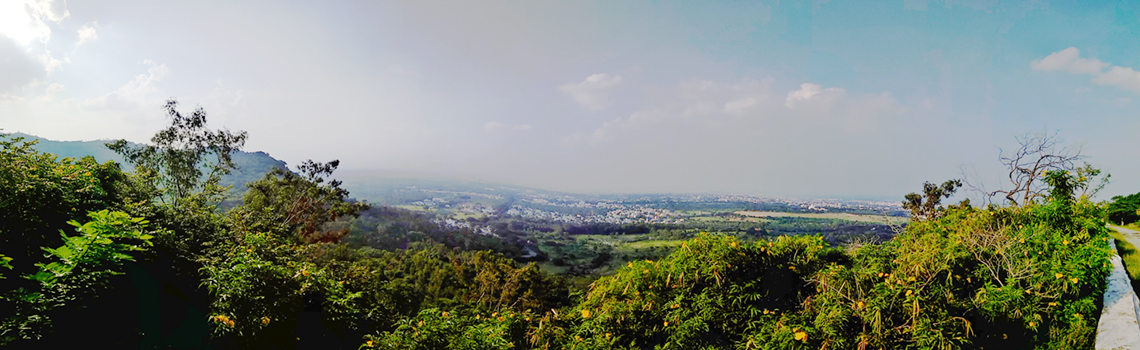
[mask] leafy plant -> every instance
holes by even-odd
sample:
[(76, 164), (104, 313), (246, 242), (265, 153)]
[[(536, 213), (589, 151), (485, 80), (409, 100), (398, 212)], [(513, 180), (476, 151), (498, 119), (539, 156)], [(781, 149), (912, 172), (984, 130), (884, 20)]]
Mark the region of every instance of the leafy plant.
[(360, 349), (459, 350), (472, 350), (495, 349), (504, 350), (525, 348), (524, 336), (528, 322), (529, 316), (511, 311), (499, 313), (468, 315), (460, 315), (456, 312), (441, 311), (437, 309), (425, 309), (412, 318), (401, 320), (395, 330), (366, 336)]
[(64, 244), (56, 248), (43, 248), (53, 262), (37, 264), (40, 271), (24, 277), (38, 283), (34, 289), (18, 289), (7, 294), (3, 298), (16, 304), (16, 314), (0, 321), (0, 345), (18, 339), (40, 339), (51, 325), (50, 310), (92, 297), (97, 291), (106, 285), (106, 278), (124, 273), (117, 267), (128, 261), (134, 261), (133, 253), (146, 250), (151, 244), (152, 235), (144, 230), (149, 223), (141, 218), (130, 217), (127, 213), (103, 210), (89, 213), (90, 221), (83, 224), (73, 221), (69, 222), (79, 234), (75, 236), (70, 236), (61, 231)]

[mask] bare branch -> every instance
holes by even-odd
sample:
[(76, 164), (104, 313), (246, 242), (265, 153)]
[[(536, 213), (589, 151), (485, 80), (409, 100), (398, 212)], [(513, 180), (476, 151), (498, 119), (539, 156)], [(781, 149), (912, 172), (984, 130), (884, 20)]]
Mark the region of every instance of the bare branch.
[(1014, 206), (1024, 205), (1038, 198), (1045, 196), (1049, 186), (1042, 181), (1038, 181), (1046, 171), (1055, 170), (1061, 170), (1065, 171), (1077, 169), (1076, 163), (1084, 159), (1079, 146), (1061, 146), (1063, 140), (1055, 132), (1051, 134), (1044, 133), (1028, 134), (1016, 138), (1019, 146), (1010, 156), (1003, 149), (999, 156), (999, 160), (1009, 169), (1008, 176), (1012, 188), (989, 192), (990, 197), (1002, 194)]

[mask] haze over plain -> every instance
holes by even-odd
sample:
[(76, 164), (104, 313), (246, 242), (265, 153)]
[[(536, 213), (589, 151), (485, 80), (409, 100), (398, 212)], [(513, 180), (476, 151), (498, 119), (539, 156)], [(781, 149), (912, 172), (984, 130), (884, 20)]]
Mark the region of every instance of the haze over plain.
[(0, 9), (0, 128), (61, 140), (126, 139), (142, 143), (165, 124), (160, 104), (173, 95), (187, 108), (200, 105), (209, 112), (211, 126), (250, 132), (249, 150), (261, 150), (295, 165), (306, 159), (341, 159), (342, 169), (475, 178), (555, 190), (586, 192), (726, 192), (771, 195), (896, 199), (928, 182), (960, 177), (959, 166), (973, 166), (990, 189), (1002, 185), (998, 149), (1015, 147), (1014, 135), (1057, 130), (1068, 143), (1083, 145), (1090, 162), (1114, 175), (1102, 198), (1135, 192), (1140, 186), (1139, 137), (1140, 6), (1135, 2), (855, 1), (705, 2), (333, 2), (284, 4), (275, 2), (5, 1)]

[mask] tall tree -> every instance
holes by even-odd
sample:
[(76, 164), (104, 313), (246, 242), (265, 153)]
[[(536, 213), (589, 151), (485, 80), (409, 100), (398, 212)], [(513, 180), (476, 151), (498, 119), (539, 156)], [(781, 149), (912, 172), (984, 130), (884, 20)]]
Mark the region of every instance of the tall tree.
[(206, 112), (200, 106), (188, 115), (178, 111), (178, 102), (172, 98), (165, 103), (163, 109), (171, 121), (170, 126), (160, 131), (151, 139), (153, 145), (133, 145), (124, 140), (120, 140), (107, 144), (108, 148), (124, 156), (127, 162), (131, 163), (141, 177), (162, 191), (160, 198), (164, 203), (176, 205), (194, 194), (200, 193), (209, 196), (219, 196), (221, 192), (217, 185), (221, 175), (227, 174), (236, 167), (231, 158), (231, 154), (242, 149), (247, 138), (246, 131), (231, 132), (225, 129), (213, 131), (207, 128)]

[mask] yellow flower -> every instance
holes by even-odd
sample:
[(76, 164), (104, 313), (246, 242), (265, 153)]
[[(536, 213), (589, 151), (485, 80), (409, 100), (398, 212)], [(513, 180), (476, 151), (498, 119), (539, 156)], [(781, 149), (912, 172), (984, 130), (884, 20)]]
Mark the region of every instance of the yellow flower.
[(631, 268), (633, 267), (633, 263), (632, 262), (628, 262), (627, 265), (627, 267)]
[(270, 323), (271, 321), (271, 319), (266, 316), (265, 316), (261, 319), (261, 323), (264, 325), (266, 325)]
[(790, 271), (791, 270), (795, 270), (795, 267), (793, 266), (789, 266)]
[(1069, 243), (1069, 241), (1068, 240), (1064, 240), (1063, 243), (1063, 245), (1068, 245)]
[(446, 318), (447, 317), (449, 317), (449, 313), (447, 311), (443, 311), (442, 314), (442, 316)]
[(585, 309), (581, 310), (581, 314), (582, 318), (586, 318), (586, 319), (590, 318), (591, 314), (592, 313), (588, 310)]
[(234, 321), (227, 316), (223, 315), (218, 315), (214, 317), (213, 316), (213, 321), (217, 323), (221, 323), (226, 325), (229, 327), (233, 328), (235, 324)]
[(1059, 279), (1063, 277), (1064, 275), (1060, 273), (1056, 273), (1055, 276), (1056, 279)]
[(1025, 292), (1027, 294), (1032, 294), (1032, 291), (1028, 289), (1026, 289)]
[(674, 309), (681, 307), (678, 305), (680, 304), (674, 304), (670, 307)]
[(734, 241), (732, 242), (730, 242), (729, 245), (733, 248), (737, 248), (738, 243)]
[(1074, 284), (1078, 282), (1078, 278), (1074, 277), (1070, 279)]
[(803, 331), (796, 330), (794, 333), (794, 339), (800, 341), (806, 342), (808, 337), (807, 333)]
[(366, 346), (370, 347), (374, 347), (374, 340), (369, 340), (366, 342)]
[(910, 296), (912, 295), (914, 291), (912, 290), (907, 290), (905, 294), (907, 295), (905, 296)]
[(1059, 304), (1055, 302), (1051, 302), (1047, 304), (1050, 306), (1055, 306)]
[(664, 323), (663, 323), (665, 327), (668, 327), (669, 326), (669, 322), (668, 321), (664, 321)]
[(856, 302), (855, 306), (860, 309), (864, 307), (865, 305), (866, 304), (862, 301), (857, 301), (859, 302)]

